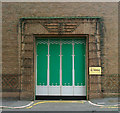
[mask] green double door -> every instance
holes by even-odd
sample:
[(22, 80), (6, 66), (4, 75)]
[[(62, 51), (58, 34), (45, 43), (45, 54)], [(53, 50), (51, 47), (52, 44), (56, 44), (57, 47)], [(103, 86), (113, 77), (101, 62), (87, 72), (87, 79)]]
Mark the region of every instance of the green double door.
[(86, 43), (85, 39), (40, 39), (36, 40), (36, 54), (37, 52), (36, 59), (36, 95), (47, 95), (66, 96), (86, 96), (86, 88), (85, 69), (85, 53)]

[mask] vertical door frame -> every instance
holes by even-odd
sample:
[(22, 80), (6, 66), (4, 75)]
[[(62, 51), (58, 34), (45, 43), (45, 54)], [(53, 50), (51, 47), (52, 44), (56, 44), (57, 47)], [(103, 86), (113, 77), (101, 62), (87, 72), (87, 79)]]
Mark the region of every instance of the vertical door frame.
[(85, 68), (86, 76), (85, 74), (86, 84), (86, 99), (89, 100), (89, 67), (88, 69), (89, 65), (89, 59), (88, 61), (89, 53), (88, 55), (89, 51), (88, 53), (89, 47), (89, 41), (88, 43), (89, 39), (89, 35), (87, 34), (70, 34), (72, 35), (68, 34), (62, 35), (52, 34), (54, 35), (48, 34), (33, 34), (34, 42), (34, 52), (33, 50), (34, 54), (34, 76), (33, 74), (34, 78), (34, 93), (33, 91), (34, 95), (34, 101), (36, 97), (36, 73), (37, 75), (36, 70), (36, 62), (37, 64), (36, 59), (36, 39), (39, 38), (39, 39), (44, 38), (45, 39), (46, 38), (50, 39), (48, 38), (59, 38), (57, 39), (62, 38), (67, 38), (65, 39), (70, 38), (68, 39), (73, 38), (71, 39), (75, 38), (78, 38), (79, 39), (84, 37), (86, 40), (86, 57)]

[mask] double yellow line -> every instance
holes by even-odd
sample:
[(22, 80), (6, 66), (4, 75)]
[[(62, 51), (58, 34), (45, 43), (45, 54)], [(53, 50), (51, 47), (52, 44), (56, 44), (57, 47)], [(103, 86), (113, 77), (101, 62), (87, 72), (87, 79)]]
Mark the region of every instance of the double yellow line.
[(102, 108), (120, 108), (119, 106), (101, 106), (103, 107), (99, 107)]
[[(32, 105), (28, 107), (25, 108), (28, 109), (29, 109), (33, 107), (34, 106), (39, 105), (37, 104), (50, 103), (80, 103), (82, 104), (88, 101), (41, 101), (36, 103), (35, 103)], [(102, 106), (99, 108), (120, 108), (120, 106)]]
[(33, 107), (34, 106), (39, 105), (37, 104), (48, 103), (83, 103), (87, 101), (42, 101), (40, 102), (34, 103), (34, 104), (26, 108), (27, 109), (29, 109)]

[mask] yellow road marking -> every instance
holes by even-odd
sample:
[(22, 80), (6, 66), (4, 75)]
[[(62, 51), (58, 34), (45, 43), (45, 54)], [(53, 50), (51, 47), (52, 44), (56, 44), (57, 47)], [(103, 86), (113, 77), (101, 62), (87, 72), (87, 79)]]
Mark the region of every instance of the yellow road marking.
[(120, 107), (116, 106), (110, 106), (106, 107), (108, 106), (104, 106), (99, 108), (120, 108)]
[[(42, 101), (35, 103), (32, 105), (28, 107), (26, 107), (26, 109), (30, 109), (31, 108), (34, 106), (39, 105), (37, 104), (48, 103), (85, 103), (87, 101)], [(119, 106), (101, 106), (103, 107), (99, 107), (102, 108), (120, 108)]]
[(42, 102), (38, 102), (34, 104), (33, 105), (26, 108), (27, 109), (29, 109), (36, 105), (43, 103), (84, 103), (86, 101), (40, 101)]

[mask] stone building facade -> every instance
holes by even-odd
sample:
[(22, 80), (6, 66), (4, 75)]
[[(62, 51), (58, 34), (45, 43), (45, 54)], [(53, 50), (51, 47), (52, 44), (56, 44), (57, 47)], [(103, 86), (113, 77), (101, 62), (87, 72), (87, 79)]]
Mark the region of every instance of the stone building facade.
[[(35, 98), (35, 85), (36, 79), (35, 74), (36, 66), (35, 61), (36, 63), (35, 54), (36, 54), (35, 50), (36, 44), (35, 42), (36, 38), (55, 37), (70, 37), (74, 38), (77, 37), (82, 37), (86, 38), (86, 59), (87, 95), (86, 94), (87, 99), (104, 97), (109, 96), (118, 96), (118, 3), (101, 3), (85, 3), (81, 2), (77, 3), (45, 3), (40, 2), (36, 3), (11, 3), (13, 2), (7, 3), (2, 2), (2, 7), (2, 83), (3, 97), (6, 98), (13, 97), (11, 98), (34, 100)], [(89, 67), (102, 67), (102, 75), (89, 75)], [(53, 31), (51, 26), (57, 27)]]

